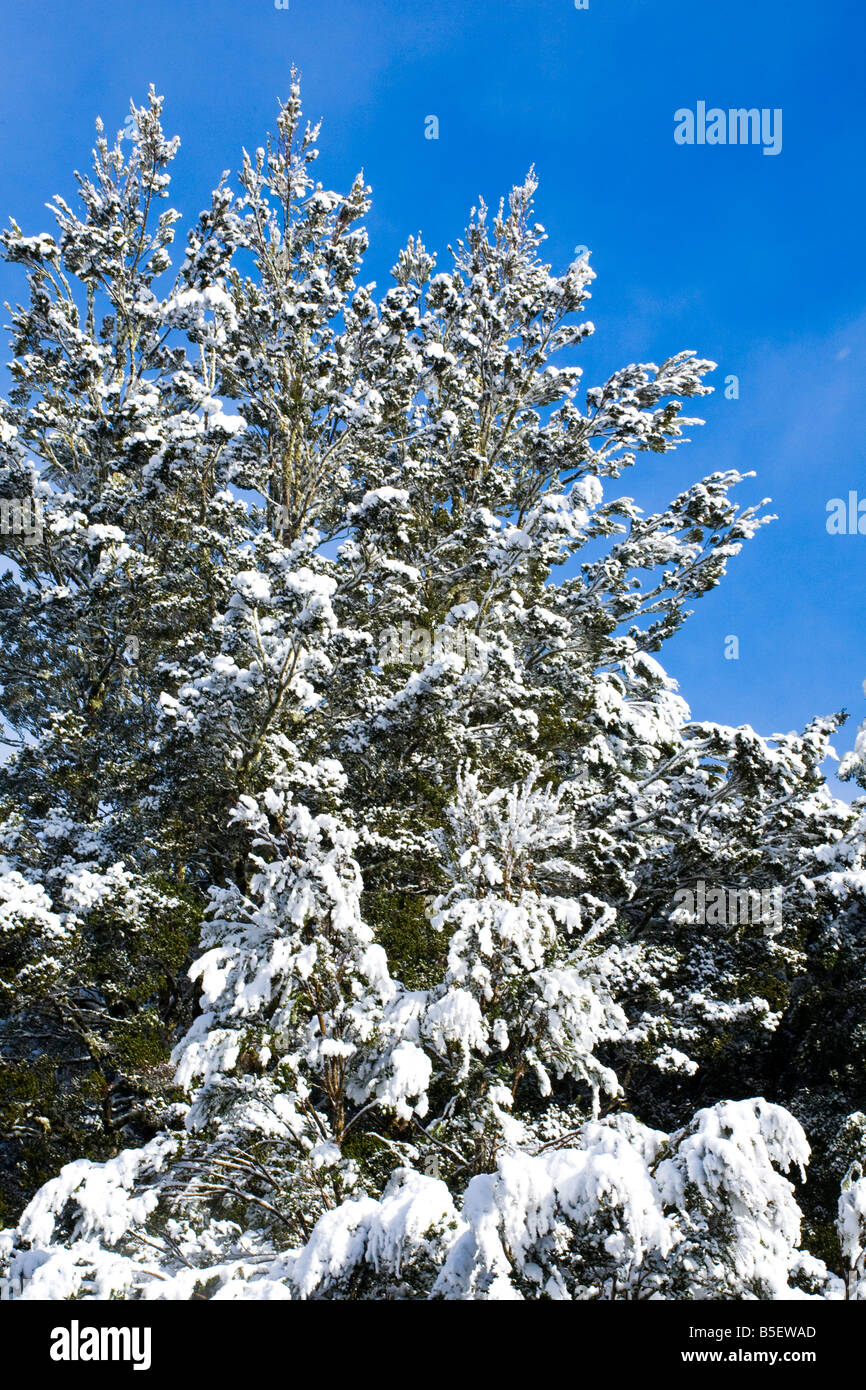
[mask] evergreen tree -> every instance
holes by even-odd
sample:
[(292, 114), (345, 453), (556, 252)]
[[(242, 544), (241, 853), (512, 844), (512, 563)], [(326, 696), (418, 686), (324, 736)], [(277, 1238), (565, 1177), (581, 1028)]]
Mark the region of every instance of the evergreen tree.
[[(863, 1297), (863, 1039), (823, 1028), (828, 997), (855, 1019), (863, 984), (863, 815), (830, 796), (820, 770), (840, 715), (783, 736), (695, 721), (655, 655), (768, 517), (730, 500), (741, 474), (716, 472), (648, 517), (614, 485), (639, 455), (668, 453), (684, 440), (683, 401), (706, 394), (713, 364), (687, 352), (626, 368), (585, 393), (574, 354), (593, 327), (581, 317), (594, 275), (584, 257), (557, 276), (543, 260), (532, 172), (493, 215), (480, 203), (446, 270), (412, 237), (382, 297), (359, 283), (369, 191), (360, 176), (343, 196), (312, 180), (318, 130), (303, 123), (296, 79), (271, 143), (244, 158), (237, 195), (224, 177), (194, 229), (177, 279), (166, 282), (173, 213), (148, 221), (176, 146), (161, 135), (159, 98), (133, 110), (137, 133), (130, 161), (100, 138), (81, 221), (59, 202), (60, 239), (6, 234), (7, 254), (28, 266), (32, 306), (16, 315), (16, 393), (2, 408), (4, 486), (44, 501), (45, 531), (38, 547), (13, 540), (2, 596), (5, 714), (19, 741), (3, 777), (3, 1052), (13, 1147), (41, 1155), (30, 1185), (69, 1158), (0, 1239), (8, 1287), (16, 1297), (163, 1296), (502, 1299)], [(41, 1109), (20, 1080), (35, 1057), (65, 1097)], [(201, 1009), (193, 1019), (182, 972), (193, 941)], [(783, 1175), (804, 1167), (816, 1145), (814, 1198)]]

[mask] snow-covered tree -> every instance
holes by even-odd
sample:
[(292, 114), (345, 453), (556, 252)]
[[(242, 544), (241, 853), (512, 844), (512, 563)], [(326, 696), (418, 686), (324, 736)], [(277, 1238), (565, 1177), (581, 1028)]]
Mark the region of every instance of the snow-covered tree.
[[(839, 715), (782, 736), (696, 721), (655, 655), (768, 517), (730, 499), (742, 475), (717, 471), (648, 517), (616, 484), (641, 455), (663, 456), (684, 441), (683, 402), (706, 394), (713, 364), (687, 352), (625, 369), (585, 392), (576, 355), (593, 326), (582, 318), (594, 275), (583, 256), (558, 275), (543, 261), (532, 171), (492, 216), (480, 202), (444, 270), (418, 238), (401, 250), (387, 292), (360, 283), (369, 192), (360, 176), (344, 196), (313, 181), (318, 129), (303, 123), (296, 80), (272, 141), (244, 158), (236, 193), (225, 176), (191, 232), (178, 275), (168, 276), (173, 212), (151, 222), (177, 143), (163, 138), (158, 97), (134, 111), (132, 156), (99, 137), (82, 219), (58, 201), (59, 238), (5, 233), (6, 254), (28, 268), (31, 304), (16, 314), (13, 400), (0, 406), (3, 492), (39, 497), (46, 521), (39, 545), (10, 536), (0, 613), (5, 717), (17, 741), (1, 783), (0, 946), (5, 1015), (0, 1034), (10, 1155), (27, 1153), (29, 1205), (0, 1239), (0, 1258), (12, 1296), (530, 1299), (864, 1297), (861, 1183), (856, 1117), (863, 1107), (863, 813), (832, 798), (820, 773)], [(58, 1090), (75, 1078), (80, 1099), (50, 1108), (23, 1082), (36, 1056)], [(827, 1030), (823, 1007), (831, 995), (853, 1028)], [(813, 1143), (817, 1184), (795, 1190)], [(199, 1014), (184, 981), (191, 945)], [(431, 639), (385, 642), (395, 630)]]
[(866, 1173), (862, 1156), (866, 1150), (866, 1116), (859, 1112), (849, 1118), (848, 1128), (858, 1130), (860, 1157), (851, 1164), (842, 1181), (838, 1205), (837, 1222), (843, 1259), (846, 1296), (851, 1299), (866, 1299)]

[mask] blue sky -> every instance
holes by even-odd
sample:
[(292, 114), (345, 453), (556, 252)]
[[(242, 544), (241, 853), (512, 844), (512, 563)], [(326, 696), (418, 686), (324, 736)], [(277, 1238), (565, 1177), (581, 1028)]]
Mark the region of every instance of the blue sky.
[[(165, 129), (182, 137), (172, 200), (188, 217), (198, 211), (224, 168), (237, 169), (241, 146), (255, 147), (273, 127), (277, 98), (287, 93), (290, 63), (300, 66), (307, 114), (324, 120), (318, 175), (327, 187), (344, 188), (360, 166), (374, 189), (367, 276), (382, 285), (406, 235), (421, 229), (428, 247), (443, 250), (460, 232), (479, 193), (492, 203), (535, 163), (541, 182), (537, 204), (553, 266), (564, 269), (576, 245), (589, 245), (597, 276), (590, 313), (598, 331), (580, 358), (589, 385), (632, 360), (659, 360), (685, 347), (718, 361), (717, 394), (701, 405), (708, 424), (675, 456), (647, 458), (618, 485), (646, 508), (659, 506), (701, 475), (729, 466), (758, 473), (739, 489), (744, 503), (770, 496), (779, 519), (747, 546), (718, 590), (698, 602), (686, 628), (660, 655), (698, 717), (753, 725), (765, 734), (802, 726), (813, 714), (848, 708), (852, 717), (836, 745), (847, 750), (864, 715), (866, 535), (828, 536), (826, 503), (853, 490), (866, 500), (866, 260), (864, 254), (866, 98), (861, 68), (866, 26), (864, 0), (732, 0), (709, 7), (690, 0), (591, 0), (583, 11), (570, 0), (292, 0), (284, 11), (268, 0), (154, 0), (146, 4), (43, 0), (36, 9), (2, 0), (0, 221), (12, 214), (29, 234), (51, 226), (44, 204), (53, 193), (74, 194), (72, 170), (87, 165), (97, 113), (113, 131), (152, 81), (166, 98)], [(707, 106), (783, 109), (783, 151), (773, 158), (752, 146), (678, 146), (673, 139), (675, 110)], [(0, 300), (20, 298), (18, 273), (0, 266)], [(724, 376), (739, 376), (739, 400), (724, 399)], [(724, 638), (739, 636), (739, 660), (724, 660)], [(425, 116), (439, 118), (439, 140), (424, 140)]]

